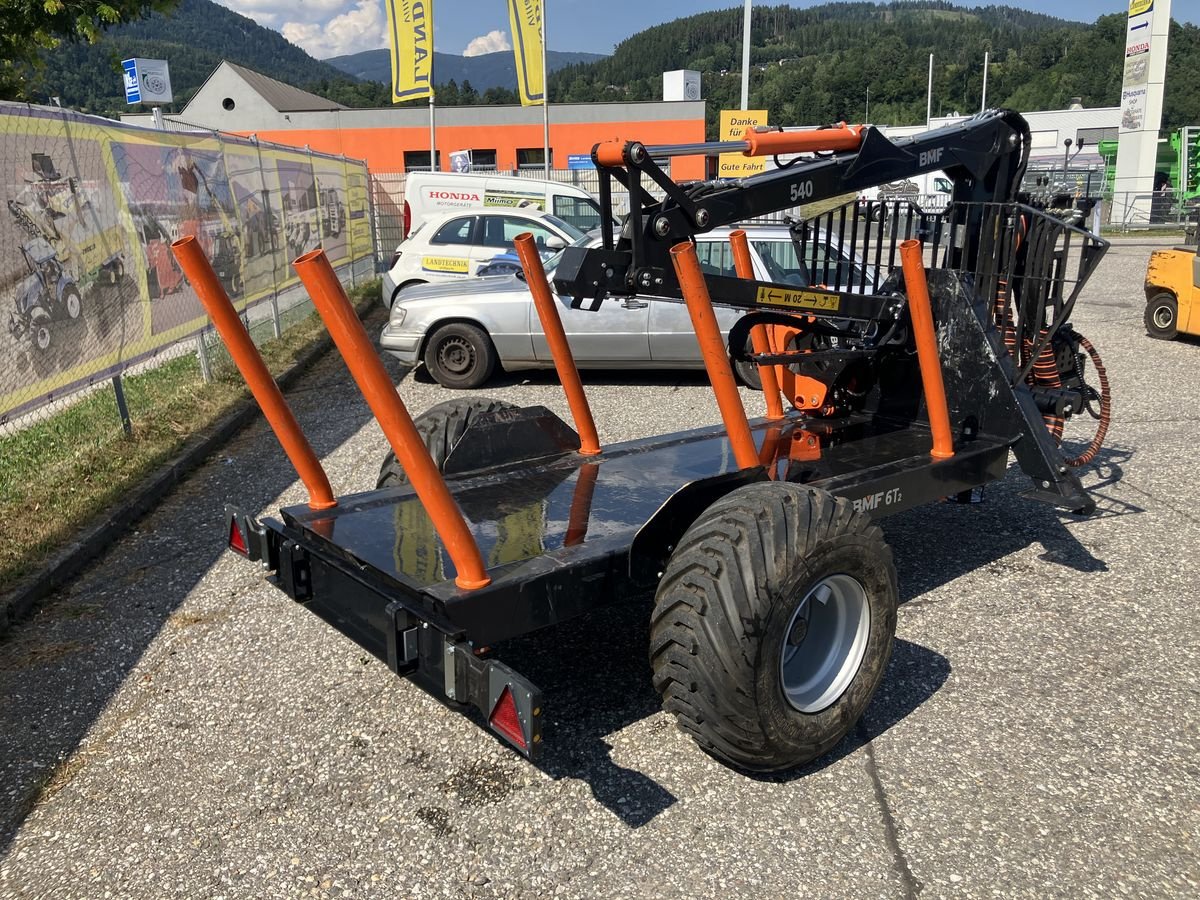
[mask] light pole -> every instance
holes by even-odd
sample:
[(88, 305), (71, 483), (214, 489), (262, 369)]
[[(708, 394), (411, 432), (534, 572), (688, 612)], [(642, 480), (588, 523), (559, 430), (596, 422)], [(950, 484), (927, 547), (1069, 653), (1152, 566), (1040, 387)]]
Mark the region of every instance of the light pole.
[(869, 124), (870, 120), (869, 111), (869, 96), (870, 98), (869, 86), (866, 90), (866, 106), (865, 110), (863, 124)]
[(741, 101), (741, 110), (748, 110), (749, 82), (750, 54), (751, 24), (751, 0), (745, 0), (742, 66)]

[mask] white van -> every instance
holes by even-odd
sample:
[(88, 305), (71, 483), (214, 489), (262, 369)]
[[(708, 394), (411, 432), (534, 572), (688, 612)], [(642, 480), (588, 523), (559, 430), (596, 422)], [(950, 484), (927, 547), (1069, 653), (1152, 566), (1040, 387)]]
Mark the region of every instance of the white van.
[(600, 227), (602, 216), (597, 201), (586, 191), (571, 185), (506, 175), (493, 175), (440, 172), (413, 172), (406, 175), (403, 213), (405, 238), (430, 215), (458, 210), (484, 207), (501, 208), (532, 208), (549, 212), (585, 232)]

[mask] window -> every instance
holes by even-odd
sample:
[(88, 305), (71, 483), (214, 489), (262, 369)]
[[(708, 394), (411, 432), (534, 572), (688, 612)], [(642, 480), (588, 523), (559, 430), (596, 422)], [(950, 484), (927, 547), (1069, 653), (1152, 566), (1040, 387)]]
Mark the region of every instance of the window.
[[(544, 167), (544, 148), (539, 147), (537, 148), (522, 148), (517, 150), (517, 158), (518, 168), (539, 168)], [(551, 148), (551, 167), (553, 164), (553, 151)]]
[(860, 287), (863, 275), (861, 267), (854, 265), (834, 246), (827, 246), (825, 234), (817, 234), (814, 239), (805, 241), (802, 247), (802, 257), (797, 254), (795, 245), (790, 241), (753, 241), (752, 245), (762, 259), (772, 281), (803, 286), (813, 286), (839, 290), (848, 290)]
[(495, 149), (471, 149), (472, 168), (476, 169), (495, 169), (497, 165)]
[[(405, 151), (403, 157), (405, 171), (430, 171), (430, 154), (427, 149), (426, 151)], [(437, 164), (437, 168), (440, 169), (441, 161), (441, 151), (439, 150), (436, 156)]]
[(471, 243), (474, 221), (473, 216), (452, 219), (441, 226), (431, 239), (431, 244), (467, 245)]
[(707, 275), (718, 275), (735, 277), (736, 273), (731, 246), (726, 240), (699, 240), (697, 244), (696, 251), (702, 272)]
[(544, 252), (549, 238), (558, 236), (542, 224), (526, 219), (508, 216), (483, 216), (484, 229), (481, 242), (484, 246), (509, 250), (513, 248), (514, 239), (519, 235), (526, 232), (532, 233), (539, 250)]
[(1085, 146), (1092, 148), (1092, 152), (1099, 152), (1095, 149), (1101, 141), (1118, 140), (1119, 129), (1115, 127), (1107, 128), (1102, 127), (1098, 128), (1081, 128), (1076, 131), (1076, 147)]
[(597, 204), (590, 199), (565, 196), (554, 196), (553, 201), (553, 214), (583, 231), (589, 231), (600, 226), (602, 219), (600, 210)]

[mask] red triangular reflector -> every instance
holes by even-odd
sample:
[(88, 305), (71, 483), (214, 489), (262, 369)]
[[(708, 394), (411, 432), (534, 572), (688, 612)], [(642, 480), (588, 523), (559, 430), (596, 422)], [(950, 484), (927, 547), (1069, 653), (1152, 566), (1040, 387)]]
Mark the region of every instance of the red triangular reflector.
[(248, 556), (248, 548), (236, 518), (230, 520), (230, 531), (228, 543), (230, 548), (244, 556)]
[(527, 750), (528, 746), (510, 687), (506, 685), (503, 690), (489, 717), (489, 726), (507, 738), (523, 750)]

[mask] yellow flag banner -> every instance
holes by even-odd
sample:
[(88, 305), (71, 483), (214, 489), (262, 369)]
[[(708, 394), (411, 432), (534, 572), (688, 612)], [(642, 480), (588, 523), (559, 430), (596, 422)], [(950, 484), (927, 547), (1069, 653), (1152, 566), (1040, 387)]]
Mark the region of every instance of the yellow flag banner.
[(393, 103), (428, 97), (433, 93), (432, 69), (433, 53), (433, 0), (385, 0), (389, 28)]
[(512, 32), (519, 94), (523, 106), (543, 105), (545, 100), (542, 40), (542, 0), (508, 0), (510, 27)]

